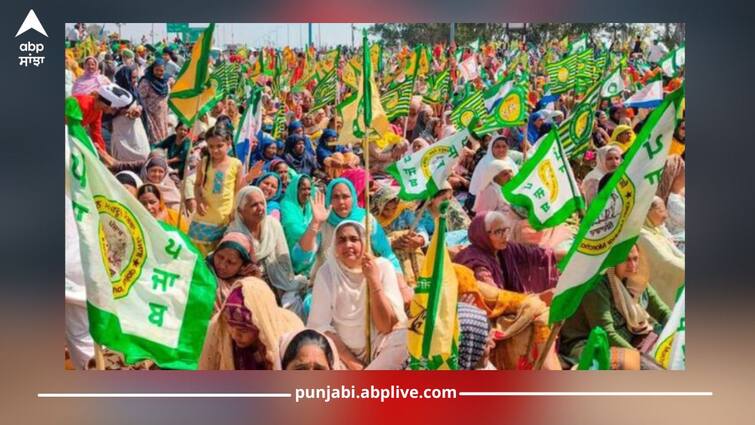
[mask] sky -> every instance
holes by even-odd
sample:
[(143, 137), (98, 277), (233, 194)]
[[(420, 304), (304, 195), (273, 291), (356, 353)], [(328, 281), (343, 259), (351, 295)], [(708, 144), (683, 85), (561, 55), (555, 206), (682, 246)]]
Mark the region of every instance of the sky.
[[(302, 46), (307, 43), (308, 32), (306, 23), (280, 24), (266, 24), (218, 23), (215, 30), (217, 47), (233, 43), (245, 43), (250, 47), (258, 47), (268, 45), (279, 47), (290, 45), (294, 47)], [(324, 23), (312, 25), (312, 39), (316, 46), (352, 45), (351, 23)], [(154, 40), (158, 41), (166, 36), (166, 23), (125, 23), (120, 27), (123, 38), (138, 42), (145, 34), (149, 43), (153, 40), (150, 33), (154, 30)], [(359, 31), (354, 31), (354, 42), (357, 46), (361, 44), (361, 29), (373, 25), (363, 23), (354, 24)], [(114, 23), (105, 23), (105, 33), (117, 32), (119, 27)], [(190, 23), (189, 27), (206, 27), (206, 23)], [(67, 24), (66, 29), (70, 28), (73, 24)]]

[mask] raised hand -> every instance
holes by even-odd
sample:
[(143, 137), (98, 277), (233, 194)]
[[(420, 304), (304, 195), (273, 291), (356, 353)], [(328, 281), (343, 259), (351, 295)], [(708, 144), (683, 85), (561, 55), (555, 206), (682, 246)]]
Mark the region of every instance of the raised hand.
[(313, 217), (313, 221), (319, 224), (325, 222), (330, 213), (332, 207), (325, 208), (325, 194), (316, 190), (314, 200), (310, 201), (311, 203)]

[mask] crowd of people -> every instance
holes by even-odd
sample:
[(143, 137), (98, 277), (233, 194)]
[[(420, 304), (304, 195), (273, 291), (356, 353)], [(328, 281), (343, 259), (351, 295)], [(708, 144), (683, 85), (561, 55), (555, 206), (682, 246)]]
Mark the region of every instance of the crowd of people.
[[(372, 145), (366, 153), (360, 145), (336, 145), (344, 124), (333, 105), (313, 110), (313, 83), (297, 93), (275, 90), (264, 76), (254, 81), (262, 90), (262, 128), (252, 140), (248, 156), (238, 152), (235, 138), (244, 110), (251, 107), (237, 95), (228, 95), (188, 127), (167, 106), (171, 90), (191, 47), (179, 42), (162, 47), (116, 42), (84, 58), (75, 42), (66, 51), (66, 114), (77, 112), (103, 163), (153, 217), (185, 232), (205, 258), (218, 283), (214, 308), (199, 365), (200, 369), (386, 370), (407, 368), (408, 308), (429, 243), (438, 226), (441, 202), (448, 202), (446, 243), (459, 284), (459, 368), (464, 369), (530, 369), (548, 339), (547, 312), (559, 274), (557, 265), (570, 249), (579, 225), (578, 215), (555, 227), (537, 231), (528, 222), (527, 211), (509, 203), (500, 190), (518, 171), (541, 137), (571, 115), (581, 95), (571, 90), (544, 106), (547, 56), (561, 52), (557, 42), (533, 47), (513, 41), (478, 50), (451, 45), (433, 48), (432, 73), (449, 68), (454, 89), (441, 103), (429, 103), (421, 94), (425, 82), (420, 80), (407, 114), (390, 123), (401, 140), (382, 150)], [(667, 321), (677, 288), (684, 282), (685, 120), (675, 130), (673, 146), (655, 198), (637, 242), (625, 262), (609, 270), (566, 323), (545, 361), (544, 369), (572, 368), (577, 362), (591, 330), (599, 325), (606, 331), (616, 354), (614, 368), (654, 367), (642, 353)], [(398, 183), (385, 171), (387, 165), (459, 131), (451, 120), (452, 100), (464, 85), (456, 66), (455, 49), (463, 49), (461, 59), (476, 55), (482, 74), (472, 83), (479, 88), (489, 87), (508, 72), (527, 73), (530, 85), (527, 123), (490, 134), (470, 135), (447, 181), (432, 198), (414, 203), (400, 199)], [(619, 165), (649, 113), (622, 105), (622, 95), (600, 101), (587, 151), (570, 160), (583, 195), (588, 205)], [(615, 54), (629, 57), (622, 74), (630, 88), (633, 80), (644, 81), (661, 72), (656, 59), (648, 60), (652, 46), (612, 47)], [(67, 349), (75, 368), (91, 367), (91, 337), (69, 322)], [(384, 70), (375, 77), (381, 92), (386, 88), (382, 78), (397, 68), (406, 49), (386, 50)], [(230, 50), (213, 59), (212, 67), (239, 60), (252, 65), (260, 55), (253, 49), (245, 59)], [(527, 51), (527, 63), (506, 70), (511, 51)], [(356, 50), (343, 48), (337, 68), (340, 74)], [(125, 364), (110, 352), (109, 368), (155, 367)], [(274, 117), (283, 109), (286, 126), (275, 136)], [(346, 99), (352, 89), (338, 80), (338, 99)], [(682, 77), (663, 78), (668, 90), (679, 86)]]

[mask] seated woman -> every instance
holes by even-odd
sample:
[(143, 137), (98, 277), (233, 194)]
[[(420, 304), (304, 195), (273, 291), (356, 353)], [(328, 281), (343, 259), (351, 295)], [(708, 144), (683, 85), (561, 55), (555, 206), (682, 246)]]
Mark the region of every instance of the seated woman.
[(304, 137), (299, 135), (289, 135), (286, 140), (284, 156), (286, 163), (294, 169), (297, 173), (311, 175), (318, 167), (318, 165), (316, 157), (306, 150), (306, 141)]
[(685, 254), (676, 247), (669, 232), (664, 225), (667, 215), (665, 204), (660, 197), (655, 196), (648, 211), (647, 216), (640, 233), (637, 243), (649, 269), (649, 278), (658, 294), (665, 304), (674, 307), (677, 289), (685, 282)]
[(476, 163), (469, 185), (469, 194), (477, 196), (485, 189), (492, 178), (486, 171), (495, 160), (504, 161), (509, 164), (512, 174), (515, 175), (518, 171), (518, 167), (515, 162), (510, 156), (509, 146), (505, 137), (501, 136), (496, 138), (487, 145), (487, 149), (484, 156)]
[(477, 214), (483, 211), (499, 211), (509, 216), (513, 219), (515, 217), (510, 205), (505, 199), (502, 192), (502, 186), (506, 184), (514, 175), (515, 169), (509, 161), (493, 160), (481, 171), (478, 172), (479, 168), (479, 163), (475, 175), (481, 175), (478, 181), (482, 186), (475, 198), (474, 204), (472, 209)]
[(293, 262), (294, 272), (308, 277), (315, 260), (315, 255), (319, 241), (319, 229), (328, 217), (328, 212), (325, 208), (325, 196), (320, 192), (316, 194), (312, 184), (312, 179), (306, 175), (297, 175), (293, 179), (281, 202), (281, 224), (284, 232), (291, 257), (298, 260)]
[(606, 174), (614, 172), (622, 162), (622, 153), (621, 148), (615, 145), (609, 145), (599, 148), (596, 152), (596, 167), (586, 175), (582, 181), (581, 190), (587, 206), (599, 192), (598, 187), (601, 180)]
[(133, 172), (129, 171), (122, 171), (115, 174), (115, 178), (123, 185), (130, 194), (136, 197), (138, 189), (143, 183), (141, 179)]
[(499, 288), (522, 293), (541, 293), (555, 287), (558, 280), (557, 264), (553, 251), (537, 247), (507, 242), (511, 229), (511, 221), (500, 212), (481, 212), (472, 220), (468, 233), (471, 244), (462, 250), (454, 257), (453, 261), (472, 269), (477, 280)]
[[(235, 203), (237, 206), (233, 220), (226, 233), (238, 232), (251, 237), (253, 249), (263, 280), (270, 284), (274, 291), (280, 305), (303, 317), (303, 311), (302, 299), (307, 282), (304, 278), (294, 276), (292, 261), (281, 225), (278, 221), (267, 216), (266, 212), (267, 208), (264, 194), (261, 189), (255, 186), (246, 186), (238, 192)], [(294, 263), (301, 260), (294, 258)]]
[(342, 171), (341, 178), (348, 180), (352, 183), (357, 194), (357, 203), (360, 208), (365, 208), (366, 196), (367, 190), (372, 195), (376, 189), (376, 186), (372, 176), (367, 177), (367, 172), (362, 167), (358, 167)]
[(611, 136), (610, 145), (614, 146), (618, 146), (621, 150), (622, 154), (627, 152), (631, 147), (636, 139), (636, 135), (634, 131), (630, 125), (619, 125), (612, 131)]
[(166, 160), (163, 156), (152, 155), (144, 164), (141, 170), (140, 177), (144, 183), (150, 183), (154, 185), (160, 190), (162, 199), (167, 207), (176, 209), (180, 207), (181, 198), (180, 193), (175, 183), (169, 176), (169, 168)]
[(457, 307), (460, 335), (459, 335), (458, 358), (459, 370), (496, 370), (490, 361), (491, 350), (495, 347), (495, 343), (485, 311), (468, 303), (459, 302)]
[(666, 227), (671, 235), (672, 240), (680, 251), (685, 252), (685, 206), (686, 202), (685, 193), (685, 162), (679, 155), (670, 155), (667, 159), (663, 174), (656, 193), (665, 202), (668, 215), (665, 221)]
[(166, 206), (162, 198), (161, 192), (157, 186), (151, 183), (147, 183), (138, 188), (136, 196), (139, 201), (147, 210), (150, 214), (158, 220), (177, 228), (187, 234), (189, 225), (189, 219), (183, 216), (179, 221), (179, 213), (175, 210)]
[(334, 130), (327, 127), (322, 133), (317, 144), (317, 162), (323, 166), (328, 177), (332, 179), (339, 177), (345, 169), (353, 168), (359, 166), (360, 162), (359, 157), (354, 154), (348, 146), (342, 145), (331, 145), (337, 141), (338, 133)]
[[(343, 178), (331, 180), (326, 189), (325, 198), (326, 208), (332, 208), (320, 231), (321, 241), (318, 245), (316, 262), (312, 272), (315, 276), (320, 266), (324, 263), (328, 247), (333, 246), (335, 227), (345, 220), (364, 222), (367, 212), (356, 205), (357, 195), (353, 185), (350, 181)], [(369, 213), (371, 233), (370, 238), (371, 248), (373, 253), (386, 259), (393, 265), (406, 302), (411, 301), (411, 295), (408, 291), (400, 264), (392, 250), (387, 237), (375, 218)]]
[(256, 266), (252, 248), (252, 243), (248, 236), (241, 233), (231, 232), (225, 235), (212, 253), (207, 258), (207, 264), (214, 273), (217, 281), (216, 298), (214, 312), (218, 312), (236, 282), (240, 279), (247, 276), (253, 276), (260, 277), (259, 269)]
[(599, 326), (607, 333), (610, 346), (635, 350), (651, 332), (660, 333), (670, 315), (670, 309), (660, 298), (653, 287), (639, 272), (640, 252), (635, 245), (630, 251), (625, 262), (609, 269), (595, 287), (585, 295), (575, 314), (566, 320), (560, 335), (561, 339), (560, 350), (562, 354), (574, 359), (578, 359), (587, 342), (588, 336), (593, 328)]
[(403, 302), (394, 270), (386, 259), (373, 256), (366, 252), (366, 231), (360, 223), (344, 219), (334, 230), (334, 243), (330, 245), (325, 263), (317, 273), (314, 280), (312, 304), (307, 326), (326, 333), (335, 342), (340, 358), (348, 370), (370, 369), (379, 370), (399, 369), (408, 355), (406, 327), (407, 318), (403, 308)]
[(280, 357), (279, 348), (280, 337), (288, 333), (303, 329), (303, 323), (295, 314), (276, 305), (275, 296), (264, 281), (254, 277), (246, 277), (238, 282), (230, 292), (220, 310), (213, 317), (210, 322), (199, 362), (199, 370), (272, 370)]
[(280, 221), (280, 206), (279, 202), (283, 194), (282, 184), (280, 176), (274, 172), (266, 172), (257, 178), (254, 182), (254, 186), (259, 187), (262, 191), (264, 193), (267, 204), (267, 214)]
[(298, 174), (295, 170), (291, 169), (284, 159), (275, 159), (268, 164), (268, 171), (275, 173), (280, 177), (281, 189), (284, 193), (292, 177)]
[(276, 364), (274, 369), (279, 370), (333, 370), (344, 369), (339, 358), (337, 348), (334, 342), (324, 334), (312, 329), (304, 329), (304, 330), (287, 334), (282, 337), (279, 351), (281, 355), (280, 362)]

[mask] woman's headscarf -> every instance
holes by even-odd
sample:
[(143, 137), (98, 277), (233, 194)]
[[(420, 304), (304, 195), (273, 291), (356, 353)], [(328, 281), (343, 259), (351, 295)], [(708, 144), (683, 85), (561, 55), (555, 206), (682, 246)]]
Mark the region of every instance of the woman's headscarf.
[(620, 147), (616, 145), (607, 145), (597, 149), (596, 154), (596, 167), (587, 174), (583, 180), (583, 183), (592, 180), (600, 181), (608, 171), (606, 163), (608, 155), (611, 151), (614, 151), (621, 155), (622, 151)]
[(154, 73), (154, 67), (156, 66), (165, 65), (164, 59), (157, 58), (146, 70), (144, 75), (141, 80), (146, 79), (149, 83), (151, 87), (156, 94), (161, 97), (165, 97), (169, 94), (169, 90), (168, 81), (164, 76), (161, 78), (156, 77)]
[(343, 184), (347, 186), (351, 193), (352, 201), (352, 209), (347, 217), (339, 217), (333, 209), (331, 211), (327, 219), (328, 223), (335, 227), (339, 225), (342, 221), (347, 220), (359, 222), (364, 220), (366, 212), (363, 208), (359, 207), (356, 201), (358, 199), (356, 191), (353, 184), (348, 180), (344, 178), (336, 178), (331, 181), (326, 188), (325, 200), (326, 204), (326, 208), (331, 206), (332, 202), (332, 193), (335, 186), (339, 184)]
[(535, 126), (535, 122), (539, 119), (544, 119), (542, 111), (537, 111), (532, 113), (529, 117), (528, 121), (527, 130), (528, 141), (532, 146), (536, 143), (539, 138), (539, 129)]
[[(169, 168), (166, 159), (161, 156), (153, 156), (147, 160), (141, 169), (140, 176), (143, 181), (151, 183), (158, 187), (165, 203), (170, 207), (181, 202), (181, 198), (180, 193), (174, 182), (169, 175)], [(151, 182), (148, 178), (148, 170), (154, 167), (159, 167), (163, 169), (165, 173), (162, 181), (158, 183)]]
[[(375, 211), (377, 212), (376, 217), (378, 221), (383, 228), (389, 227), (394, 220), (405, 210), (411, 207), (411, 204), (405, 203), (398, 199), (398, 190), (392, 186), (382, 186), (375, 194), (374, 199)], [(388, 204), (394, 199), (399, 201), (399, 202), (395, 211), (391, 216), (386, 218), (382, 216), (383, 211)]]
[(670, 155), (667, 159), (660, 182), (657, 189), (656, 195), (660, 197), (665, 202), (667, 202), (673, 183), (679, 175), (685, 174), (685, 161), (678, 155)]
[(133, 81), (132, 76), (133, 72), (137, 65), (123, 65), (115, 74), (114, 79), (116, 84), (130, 93), (134, 99), (139, 99), (139, 93), (136, 86)]
[(278, 157), (275, 155), (271, 158), (266, 158), (264, 155), (265, 150), (272, 145), (277, 145), (277, 141), (274, 139), (264, 134), (257, 146), (256, 150), (253, 152), (252, 157), (253, 162), (262, 161), (266, 162), (276, 158)]
[[(274, 287), (284, 292), (299, 291), (299, 285), (294, 279), (293, 268), (288, 250), (283, 251), (281, 244), (285, 237), (279, 223), (273, 218), (267, 216), (263, 217), (260, 226), (260, 239), (256, 240), (246, 225), (240, 212), (247, 205), (249, 196), (253, 191), (265, 198), (264, 194), (258, 186), (245, 186), (237, 193), (235, 201), (236, 208), (233, 220), (225, 233), (236, 232), (242, 233), (252, 238), (255, 256), (258, 262), (263, 263), (270, 282)], [(265, 200), (265, 207), (267, 212), (267, 201)]]
[(329, 146), (327, 140), (330, 138), (335, 138), (339, 136), (336, 130), (328, 128), (323, 130), (323, 131), (318, 140), (316, 153), (317, 155), (317, 160), (321, 162), (327, 158), (334, 153), (339, 152), (345, 152), (345, 147), (341, 145)]
[[(296, 135), (289, 135), (286, 139), (286, 143), (284, 153), (284, 160), (296, 170), (306, 173), (312, 172), (317, 167), (314, 155), (306, 149), (307, 141), (304, 136)], [(296, 154), (295, 147), (300, 140), (304, 144), (305, 148), (301, 154)]]
[(259, 343), (265, 348), (264, 357), (265, 362), (271, 369), (280, 356), (279, 347), (280, 337), (288, 333), (298, 331), (304, 328), (302, 321), (293, 313), (278, 306), (274, 295), (266, 282), (254, 277), (247, 277), (240, 280), (234, 285), (220, 311), (214, 315), (209, 326), (198, 369), (207, 370), (232, 370), (236, 369), (233, 346), (233, 341), (230, 335), (230, 326), (236, 326), (250, 328), (252, 324), (259, 332), (258, 337)]
[(485, 227), (485, 217), (490, 213), (486, 211), (478, 213), (471, 223), (468, 230), (468, 238), (471, 244), (458, 253), (454, 258), (453, 262), (463, 265), (473, 270), (482, 267), (486, 268), (491, 274), (494, 282), (501, 287), (504, 280), (502, 269)]
[(281, 201), (281, 222), (289, 249), (291, 252), (306, 231), (307, 227), (312, 219), (312, 209), (310, 200), (314, 198), (315, 192), (314, 184), (312, 187), (310, 199), (302, 206), (299, 204), (298, 195), (300, 183), (307, 179), (312, 185), (312, 180), (310, 176), (306, 175), (298, 175), (293, 177)]
[(341, 177), (348, 180), (352, 183), (357, 195), (358, 206), (363, 209), (366, 203), (365, 194), (365, 190), (368, 190), (367, 172), (362, 168), (346, 169), (341, 175)]
[(98, 60), (93, 56), (89, 56), (84, 60), (84, 64), (91, 59), (95, 61), (96, 65), (94, 71), (89, 71), (85, 65), (84, 69), (84, 73), (74, 81), (72, 88), (72, 95), (85, 94), (89, 94), (95, 91), (100, 87), (109, 84), (110, 82), (108, 78), (100, 74)]
[[(621, 148), (622, 153), (626, 152), (632, 145), (636, 139), (636, 135), (633, 130), (631, 126), (625, 125), (619, 125), (613, 130), (609, 144), (617, 146)], [(626, 132), (630, 132), (630, 138), (627, 142), (623, 143), (618, 141), (618, 136)]]
[(320, 335), (327, 341), (332, 353), (332, 361), (331, 370), (345, 370), (341, 362), (338, 354), (337, 347), (332, 339), (323, 333), (313, 329), (308, 328), (299, 331), (291, 332), (281, 337), (279, 352), (280, 354), (278, 360), (274, 366), (274, 370), (282, 370), (282, 362), (287, 350), (292, 342), (298, 335), (307, 330), (318, 333)]
[(280, 206), (279, 202), (283, 195), (282, 190), (282, 182), (280, 176), (275, 172), (266, 172), (259, 176), (253, 183), (254, 186), (259, 187), (262, 182), (268, 178), (272, 177), (277, 180), (277, 190), (270, 199), (266, 198), (267, 204), (267, 210), (266, 210), (268, 214), (275, 210), (279, 210)]
[[(486, 153), (480, 160), (475, 167), (470, 181), (469, 192), (476, 196), (485, 189), (493, 178), (504, 169), (511, 169), (514, 175), (518, 173), (518, 167), (512, 158), (508, 156), (503, 159), (498, 159), (493, 156), (493, 146), (497, 143), (507, 143), (505, 139), (497, 138), (489, 142)], [(502, 168), (503, 164), (499, 164), (498, 171), (494, 173), (491, 167), (494, 163), (494, 161), (506, 163), (506, 167)]]
[(137, 174), (131, 171), (125, 170), (115, 174), (116, 179), (123, 184), (128, 184), (137, 188), (144, 184)]
[(459, 302), (457, 307), (460, 333), (458, 352), (459, 367), (463, 370), (473, 370), (484, 354), (490, 327), (488, 321), (486, 312), (468, 303)]

